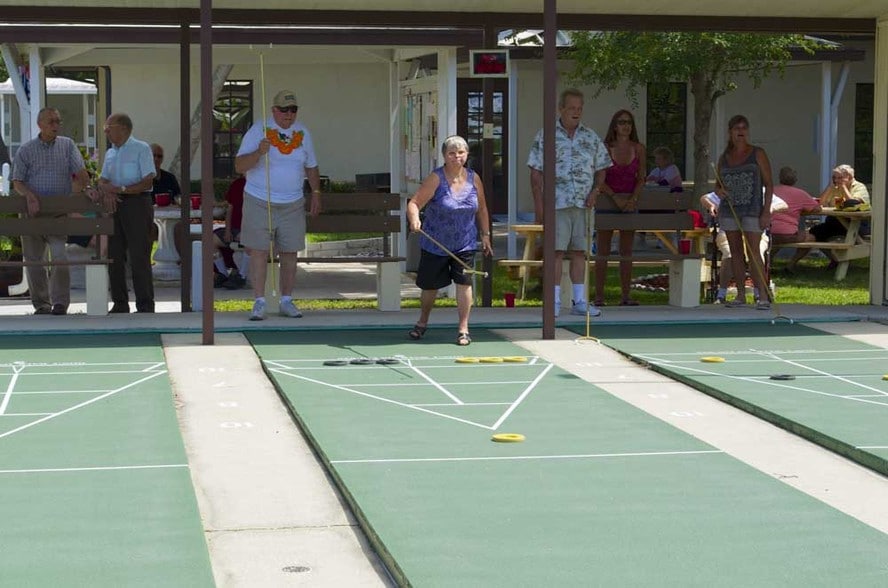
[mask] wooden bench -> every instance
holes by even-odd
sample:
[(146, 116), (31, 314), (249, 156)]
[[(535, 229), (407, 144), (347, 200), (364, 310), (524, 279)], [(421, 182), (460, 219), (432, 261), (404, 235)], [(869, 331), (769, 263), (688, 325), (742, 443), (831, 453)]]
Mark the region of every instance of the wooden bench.
[[(323, 263), (328, 264), (351, 263), (375, 263), (377, 267), (377, 309), (384, 311), (398, 311), (401, 306), (400, 286), (401, 278), (400, 264), (407, 258), (391, 254), (391, 235), (401, 232), (401, 195), (393, 193), (359, 192), (353, 193), (325, 193), (321, 195), (321, 212), (317, 217), (306, 216), (306, 233), (382, 233), (382, 254), (366, 256), (333, 256), (307, 255), (298, 257), (298, 263)], [(193, 247), (193, 254), (200, 251), (200, 234), (191, 238), (197, 240)], [(305, 197), (306, 213), (310, 204), (310, 197)], [(199, 280), (192, 280), (193, 288), (195, 283), (199, 289)], [(200, 300), (199, 293), (192, 300)]]
[[(653, 266), (668, 265), (670, 280), (669, 304), (676, 306), (689, 307), (699, 305), (702, 255), (692, 247), (691, 253), (682, 254), (668, 236), (675, 235), (675, 242), (684, 237), (691, 237), (696, 240), (705, 235), (694, 228), (693, 218), (688, 211), (697, 209), (697, 200), (691, 192), (672, 193), (659, 188), (647, 188), (641, 193), (634, 213), (622, 213), (616, 200), (628, 198), (629, 194), (601, 195), (597, 199), (594, 220), (594, 230), (628, 230), (653, 232), (665, 246), (666, 250), (628, 256), (606, 253), (592, 255), (589, 262), (591, 272), (596, 260), (605, 260), (609, 265), (630, 259), (634, 264)], [(531, 258), (532, 252), (526, 241), (524, 260), (499, 260), (498, 264), (508, 267), (517, 267), (524, 270), (522, 277), (522, 298), (526, 285), (527, 269), (541, 266), (543, 262)], [(521, 231), (527, 235), (531, 234), (531, 229)]]
[[(48, 260), (40, 261), (1, 261), (0, 267), (9, 267), (86, 266), (86, 295), (88, 315), (106, 315), (108, 311), (108, 278), (107, 265), (112, 262), (108, 257), (108, 236), (114, 233), (114, 222), (112, 217), (106, 214), (101, 204), (95, 203), (84, 194), (79, 193), (64, 197), (45, 197), (40, 199), (41, 213), (61, 215), (54, 217), (50, 216), (26, 217), (27, 205), (25, 196), (15, 195), (0, 198), (0, 214), (17, 214), (17, 217), (0, 218), (0, 234), (7, 236), (78, 235), (97, 236), (96, 254), (88, 259), (65, 261)], [(66, 216), (73, 214), (85, 216)]]
[[(401, 195), (394, 193), (361, 192), (357, 193), (326, 193), (321, 195), (321, 214), (315, 217), (307, 216), (307, 233), (353, 233), (358, 232), (381, 233), (383, 248), (381, 255), (365, 256), (304, 256), (299, 258), (300, 263), (377, 263), (377, 308), (382, 311), (398, 311), (401, 307), (400, 285), (401, 281), (401, 264), (407, 258), (392, 255), (391, 235), (401, 232)], [(310, 203), (310, 199), (306, 197), (306, 208)]]

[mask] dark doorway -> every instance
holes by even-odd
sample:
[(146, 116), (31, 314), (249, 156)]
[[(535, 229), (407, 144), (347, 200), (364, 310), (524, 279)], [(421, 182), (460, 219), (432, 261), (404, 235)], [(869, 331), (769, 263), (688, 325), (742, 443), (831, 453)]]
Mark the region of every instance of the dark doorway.
[[(507, 80), (494, 80), (493, 109), (492, 121), (493, 125), (493, 194), (487, 195), (491, 214), (508, 214), (508, 193), (507, 176), (508, 164), (506, 147), (508, 143), (508, 89)], [(484, 177), (487, 171), (483, 169), (481, 155), (481, 144), (483, 137), (483, 106), (482, 81), (477, 79), (459, 79), (457, 83), (457, 132), (468, 142), (470, 155), (468, 165)]]

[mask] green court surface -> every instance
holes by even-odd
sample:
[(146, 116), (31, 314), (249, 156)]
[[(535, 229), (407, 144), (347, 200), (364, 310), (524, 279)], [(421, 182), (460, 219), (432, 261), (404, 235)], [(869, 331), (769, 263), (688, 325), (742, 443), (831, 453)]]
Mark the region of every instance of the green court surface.
[[(888, 476), (888, 381), (882, 379), (888, 372), (888, 350), (805, 326), (783, 322), (775, 324), (597, 326), (593, 334), (605, 344), (650, 365), (655, 369), (850, 458)], [(701, 357), (724, 357), (723, 363), (704, 363)], [(776, 376), (793, 379), (772, 379)]]
[(91, 336), (0, 336), (0, 586), (213, 586), (208, 554), (158, 335), (95, 335)]
[[(636, 586), (883, 586), (888, 572), (888, 536), (768, 476), (612, 396), (568, 372), (482, 330), (473, 331), (474, 344), (462, 349), (452, 343), (453, 330), (430, 329), (424, 340), (410, 343), (402, 330), (255, 332), (247, 334), (282, 394), (391, 571), (401, 583), (419, 586)], [(395, 365), (323, 365), (326, 360), (397, 358)], [(524, 357), (521, 363), (456, 363), (456, 357)], [(523, 433), (524, 443), (492, 443), (492, 433)]]

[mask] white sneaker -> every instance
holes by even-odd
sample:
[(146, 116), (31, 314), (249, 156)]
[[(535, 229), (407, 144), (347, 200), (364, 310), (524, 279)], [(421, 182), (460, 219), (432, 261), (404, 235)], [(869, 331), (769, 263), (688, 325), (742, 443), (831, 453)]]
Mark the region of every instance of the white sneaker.
[(287, 317), (294, 318), (300, 318), (303, 316), (301, 312), (295, 305), (291, 300), (290, 300), (280, 302), (280, 315)]
[(254, 303), (249, 319), (249, 320), (253, 321), (257, 321), (264, 320), (265, 316), (266, 306), (266, 302), (262, 300), (256, 300)]
[(571, 310), (571, 314), (576, 315), (580, 315), (584, 316), (588, 313), (590, 316), (595, 317), (600, 316), (601, 312), (600, 309), (594, 306), (588, 306), (586, 302), (582, 300), (573, 302)]

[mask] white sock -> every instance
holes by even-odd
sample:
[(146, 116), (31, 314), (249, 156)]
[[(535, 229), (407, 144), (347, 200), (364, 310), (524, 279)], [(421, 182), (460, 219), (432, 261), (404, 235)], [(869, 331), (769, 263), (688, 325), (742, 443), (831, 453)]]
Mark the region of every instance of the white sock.
[(292, 296), (282, 295), (280, 298), (281, 305), (282, 304), (292, 300)]
[(255, 298), (255, 302), (260, 302), (265, 303), (265, 301), (266, 301), (264, 296), (260, 296), (262, 297), (257, 297)]
[(221, 257), (217, 257), (214, 261), (215, 267), (224, 275), (228, 275), (228, 268), (225, 267), (224, 261)]
[(572, 288), (573, 298), (574, 303), (585, 302), (585, 284), (572, 284)]
[(559, 284), (554, 287), (554, 293), (555, 303), (556, 305), (560, 303), (561, 292), (561, 288)]

